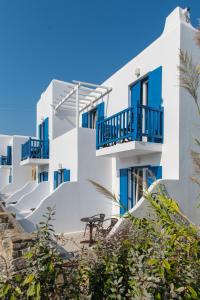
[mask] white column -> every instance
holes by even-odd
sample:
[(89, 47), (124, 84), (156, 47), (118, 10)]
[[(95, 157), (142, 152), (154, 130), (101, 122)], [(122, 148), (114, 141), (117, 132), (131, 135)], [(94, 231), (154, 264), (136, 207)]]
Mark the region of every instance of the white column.
[(79, 145), (78, 147), (79, 139), (79, 85), (80, 87), (79, 83), (76, 88), (77, 88), (76, 91), (76, 126), (77, 132), (76, 134), (77, 144), (76, 148), (77, 147), (76, 151), (77, 153), (77, 159), (76, 164), (77, 162), (76, 168), (77, 176), (77, 180), (78, 182), (79, 174), (78, 166), (79, 164), (79, 154), (78, 156), (79, 150)]
[(77, 86), (76, 95), (76, 127), (78, 130), (79, 126), (79, 85)]

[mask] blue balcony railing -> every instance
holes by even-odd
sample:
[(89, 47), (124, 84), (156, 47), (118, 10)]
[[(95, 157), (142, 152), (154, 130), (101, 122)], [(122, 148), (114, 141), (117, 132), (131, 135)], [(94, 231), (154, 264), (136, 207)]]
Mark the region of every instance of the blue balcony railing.
[(49, 141), (47, 140), (42, 140), (30, 138), (29, 139), (26, 143), (22, 144), (21, 160), (24, 160), (29, 158), (36, 159), (48, 159), (49, 157)]
[(130, 107), (116, 114), (101, 121), (97, 121), (96, 132), (96, 145), (97, 149), (104, 147), (110, 146), (115, 144), (130, 141), (140, 141), (145, 140), (149, 142), (162, 143), (163, 141), (163, 108), (151, 108), (151, 107), (138, 104), (136, 108), (134, 107)]
[(0, 158), (0, 163), (1, 167), (3, 165), (11, 165), (11, 162), (9, 161), (7, 156), (5, 156), (1, 155)]

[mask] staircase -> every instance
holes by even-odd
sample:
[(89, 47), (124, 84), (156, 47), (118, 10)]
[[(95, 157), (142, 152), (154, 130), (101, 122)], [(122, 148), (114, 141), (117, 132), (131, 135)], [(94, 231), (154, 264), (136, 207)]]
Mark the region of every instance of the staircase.
[(0, 202), (0, 263), (1, 275), (6, 275), (20, 271), (26, 267), (26, 262), (24, 258), (24, 254), (29, 251), (34, 242), (35, 235), (26, 233), (12, 215), (12, 214), (8, 212), (4, 206)]

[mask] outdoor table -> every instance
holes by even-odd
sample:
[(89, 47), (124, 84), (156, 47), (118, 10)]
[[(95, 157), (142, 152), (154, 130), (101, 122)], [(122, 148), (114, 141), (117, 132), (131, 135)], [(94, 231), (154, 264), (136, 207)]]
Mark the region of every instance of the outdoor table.
[(89, 240), (81, 241), (81, 243), (89, 243), (89, 247), (90, 246), (92, 245), (94, 241), (93, 240), (93, 232), (94, 224), (99, 221), (100, 221), (100, 218), (98, 217), (86, 217), (79, 220), (82, 222), (84, 222), (89, 224), (90, 232)]

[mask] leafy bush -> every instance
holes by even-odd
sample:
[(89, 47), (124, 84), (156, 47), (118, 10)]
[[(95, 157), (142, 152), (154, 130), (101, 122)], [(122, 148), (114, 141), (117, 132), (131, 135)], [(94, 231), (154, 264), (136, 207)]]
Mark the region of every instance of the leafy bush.
[(95, 247), (93, 255), (89, 254), (82, 267), (85, 271), (85, 276), (88, 276), (87, 294), (91, 294), (91, 299), (200, 299), (200, 263), (199, 259), (200, 251), (200, 243), (198, 229), (187, 220), (181, 213), (175, 201), (161, 194), (157, 194), (154, 198), (150, 195), (146, 196), (156, 211), (156, 220), (139, 219), (135, 218), (131, 215), (127, 215), (127, 221), (123, 228), (112, 237), (107, 240), (100, 241)]
[(81, 253), (79, 257), (67, 263), (60, 257), (56, 244), (52, 243), (51, 235), (53, 229), (50, 223), (53, 212), (49, 209), (45, 222), (40, 224), (35, 245), (26, 256), (27, 262), (27, 268), (20, 274), (14, 275), (1, 282), (1, 299), (103, 299), (200, 299), (200, 246), (199, 231), (180, 211), (176, 202), (162, 194), (146, 195), (155, 212), (155, 220), (137, 219), (128, 213), (124, 225), (112, 236), (106, 239), (101, 237), (93, 248)]

